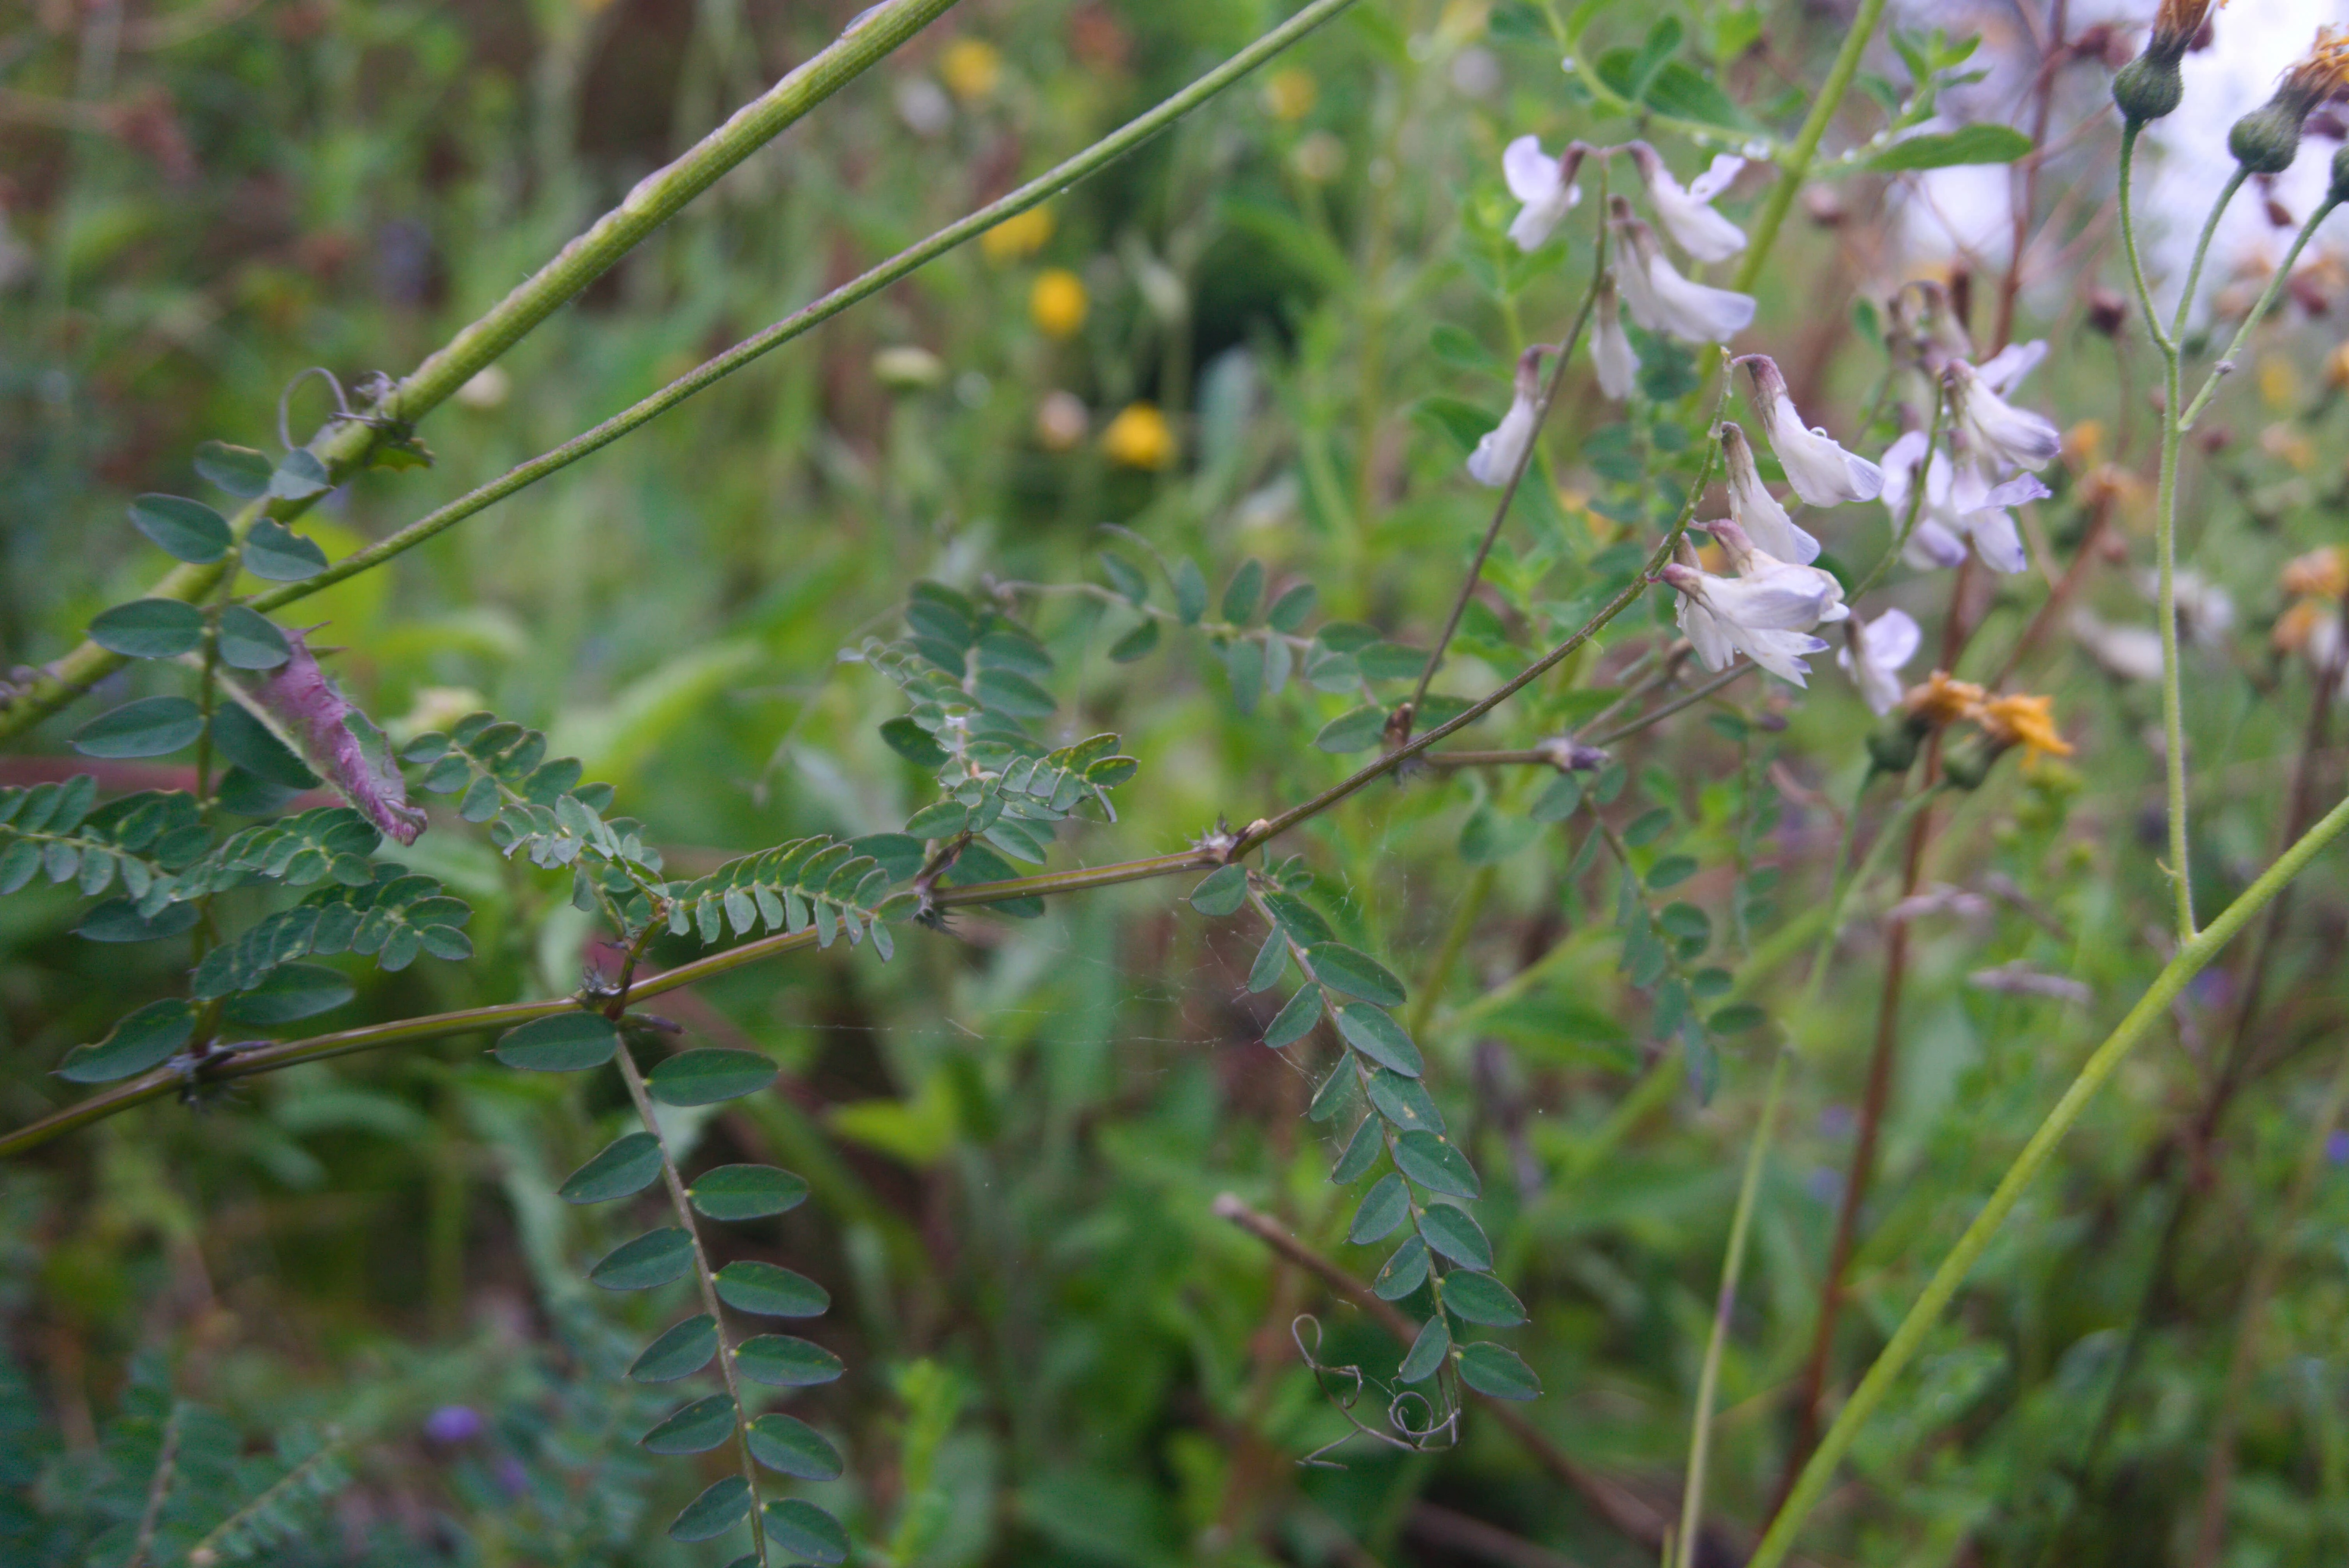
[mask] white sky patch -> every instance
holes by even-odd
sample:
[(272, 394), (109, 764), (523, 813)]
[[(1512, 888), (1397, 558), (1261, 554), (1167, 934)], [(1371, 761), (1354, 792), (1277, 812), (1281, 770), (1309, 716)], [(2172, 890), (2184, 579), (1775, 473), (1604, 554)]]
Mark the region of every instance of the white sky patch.
[[(2138, 152), (2139, 234), (2158, 301), (2173, 302), (2211, 200), (2236, 168), (2225, 142), (2233, 121), (2267, 101), (2285, 68), (2307, 51), (2320, 23), (2340, 21), (2342, 0), (2238, 0), (2230, 9), (2215, 11), (2215, 42), (2183, 61), (2184, 98), (2178, 112), (2147, 127)], [(2004, 265), (2012, 244), (2009, 174), (2003, 168), (1963, 167), (1927, 172), (1893, 195), (1910, 269), (1964, 251), (1984, 264)], [(1993, 72), (1988, 80), (1942, 101), (1949, 120), (2001, 119), (2028, 127), (2027, 95), (2036, 56), (2011, 5), (1962, 6), (1947, 0), (1901, 0), (1904, 26), (1980, 31), (1984, 42), (1975, 59)], [(2261, 188), (2256, 182), (2239, 194), (2218, 230), (2200, 290), (2205, 310), (2210, 294), (2241, 271), (2263, 271), (2280, 260), (2295, 230), (2275, 228), (2267, 218)], [(2309, 138), (2292, 169), (2273, 181), (2271, 193), (2301, 222), (2323, 198), (2335, 142)], [(2102, 112), (2117, 124), (2101, 67), (2077, 64), (2065, 69), (2050, 134), (2060, 139), (2086, 113)], [(2152, 0), (2074, 0), (2072, 31), (2106, 20), (2128, 27), (2140, 41), (2154, 9)], [(2311, 249), (2349, 250), (2349, 233), (2321, 230)], [(2061, 188), (2067, 160), (2057, 158), (2043, 177), (2043, 193)], [(2077, 169), (2076, 173), (2109, 186), (2112, 172)], [(2108, 139), (2081, 143), (2106, 157), (2113, 143)], [(2071, 280), (2041, 277), (2034, 283), (2068, 288)]]

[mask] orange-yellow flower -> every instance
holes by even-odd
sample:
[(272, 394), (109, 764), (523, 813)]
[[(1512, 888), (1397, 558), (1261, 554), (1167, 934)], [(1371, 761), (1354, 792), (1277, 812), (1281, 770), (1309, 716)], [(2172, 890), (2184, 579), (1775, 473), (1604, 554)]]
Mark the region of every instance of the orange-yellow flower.
[(2325, 546), (2295, 558), (2287, 564), (2282, 575), (2282, 586), (2287, 593), (2319, 597), (2329, 600), (2339, 599), (2349, 591), (2349, 555), (2338, 547)]
[(1976, 684), (1952, 679), (1945, 671), (1935, 670), (1925, 683), (1911, 688), (1905, 696), (1904, 706), (1910, 715), (1936, 727), (1978, 717), (1982, 710), (1985, 695), (1983, 688)]
[(1050, 239), (1054, 230), (1054, 220), (1049, 208), (1036, 207), (1007, 218), (982, 234), (978, 242), (982, 253), (993, 261), (1019, 260), (1035, 254)]
[(1063, 268), (1049, 268), (1039, 274), (1030, 291), (1030, 316), (1039, 330), (1053, 339), (1068, 339), (1082, 326), (1088, 314), (1089, 299), (1083, 284), (1074, 273)]
[(949, 90), (968, 105), (990, 97), (1000, 82), (1002, 68), (1000, 54), (991, 46), (976, 38), (962, 38), (948, 46), (940, 56), (938, 69)]
[(2282, 90), (2306, 96), (2312, 105), (2349, 88), (2349, 36), (2329, 26), (2320, 26), (2309, 54), (2291, 67), (2285, 76)]
[(2066, 757), (2074, 750), (2056, 729), (2052, 713), (2052, 696), (2015, 695), (1993, 698), (1983, 705), (1979, 718), (1984, 732), (2002, 746), (2022, 745), (2027, 749), (2026, 766), (2043, 755)]
[(1161, 470), (1170, 466), (1175, 458), (1175, 438), (1167, 419), (1154, 405), (1143, 401), (1128, 405), (1114, 417), (1102, 435), (1102, 449), (1112, 461), (1129, 467), (1148, 470)]

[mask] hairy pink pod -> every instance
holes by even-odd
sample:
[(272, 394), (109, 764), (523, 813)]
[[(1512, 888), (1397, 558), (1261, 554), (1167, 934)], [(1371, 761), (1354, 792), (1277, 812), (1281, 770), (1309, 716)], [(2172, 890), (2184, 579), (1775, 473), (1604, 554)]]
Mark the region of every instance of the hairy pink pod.
[(292, 655), (255, 687), (254, 696), (261, 707), (295, 739), (309, 763), (385, 834), (404, 846), (412, 843), (426, 825), (425, 812), (409, 804), (402, 778), (383, 735), (343, 694), (307, 647), (303, 634), (288, 630), (284, 633)]

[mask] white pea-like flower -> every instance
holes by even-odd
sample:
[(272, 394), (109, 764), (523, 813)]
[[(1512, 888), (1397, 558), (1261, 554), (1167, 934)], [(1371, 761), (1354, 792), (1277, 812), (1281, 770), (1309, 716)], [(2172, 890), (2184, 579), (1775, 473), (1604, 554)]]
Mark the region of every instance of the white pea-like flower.
[(1581, 196), (1574, 177), (1587, 149), (1580, 141), (1571, 143), (1561, 156), (1553, 160), (1542, 150), (1538, 137), (1528, 135), (1514, 139), (1503, 151), (1503, 170), (1507, 187), (1522, 205), (1507, 232), (1522, 252), (1529, 253), (1540, 248)]
[(1828, 645), (1810, 633), (1817, 624), (1847, 617), (1839, 584), (1828, 574), (1815, 568), (1784, 562), (1755, 547), (1733, 521), (1721, 521), (1702, 525), (1721, 542), (1738, 575), (1726, 577), (1702, 571), (1684, 540), (1675, 560), (1661, 569), (1661, 577), (1682, 595), (1677, 622), (1708, 670), (1725, 670), (1741, 652), (1760, 666), (1797, 686), (1806, 686), (1808, 668), (1802, 658), (1825, 651)]
[[(1991, 377), (1961, 360), (1951, 360), (1943, 373), (1952, 405), (1955, 444), (1968, 467), (1978, 470), (1994, 464), (2002, 473), (2016, 469), (2038, 469), (2053, 460), (2061, 451), (2061, 435), (2053, 424), (2035, 413), (2014, 407), (2001, 397)], [(2021, 377), (2013, 361), (2000, 367), (1999, 382), (2011, 387)], [(1992, 361), (1993, 366), (2016, 351), (2011, 348)]]
[(1591, 351), (1595, 373), (1602, 393), (1613, 401), (1623, 401), (1634, 390), (1640, 363), (1631, 346), (1621, 321), (1620, 303), (1611, 273), (1602, 279), (1596, 303)]
[(2153, 626), (2109, 625), (2085, 607), (2075, 610), (2070, 623), (2073, 636), (2098, 666), (2117, 679), (2150, 683), (2161, 681), (2166, 660), (2159, 631)]
[(1992, 486), (1985, 483), (1977, 468), (1954, 469), (1946, 455), (1937, 449), (1924, 461), (1926, 433), (1913, 430), (1900, 438), (1885, 454), (1883, 500), (1896, 533), (1907, 519), (1920, 466), (1925, 494), (1902, 556), (1913, 568), (1929, 569), (1954, 566), (1963, 562), (1969, 542), (1986, 564), (2004, 573), (2021, 573), (2029, 563), (2011, 508), (2052, 493), (2034, 475), (2023, 474)]
[(1626, 254), (1619, 256), (1614, 270), (1625, 304), (1636, 322), (1647, 330), (1664, 333), (1692, 343), (1725, 343), (1752, 323), (1756, 304), (1752, 296), (1696, 283), (1682, 276), (1663, 253), (1649, 226), (1630, 215), (1629, 206), (1618, 197), (1613, 201), (1615, 223)]
[(1721, 435), (1728, 479), (1729, 501), (1733, 521), (1763, 550), (1782, 560), (1806, 565), (1816, 559), (1822, 550), (1818, 541), (1795, 523), (1781, 502), (1772, 497), (1760, 478), (1751, 447), (1742, 428), (1734, 423), (1723, 423)]
[(1467, 470), (1478, 483), (1495, 488), (1506, 485), (1517, 471), (1536, 434), (1538, 421), (1537, 405), (1540, 394), (1539, 362), (1546, 347), (1537, 345), (1524, 351), (1517, 361), (1513, 403), (1499, 426), (1483, 437), (1466, 461)]
[(1898, 607), (1889, 609), (1869, 623), (1854, 617), (1846, 624), (1847, 646), (1837, 652), (1837, 665), (1850, 676), (1870, 710), (1881, 717), (1901, 703), (1904, 689), (1899, 673), (1919, 650), (1922, 633), (1912, 617)]
[(1846, 450), (1821, 428), (1806, 428), (1791, 398), (1785, 381), (1773, 359), (1755, 354), (1734, 361), (1746, 368), (1754, 385), (1753, 401), (1767, 438), (1797, 496), (1810, 505), (1822, 507), (1875, 499), (1884, 489), (1884, 474), (1878, 465)]
[(1711, 201), (1729, 186), (1744, 166), (1744, 159), (1729, 153), (1716, 156), (1708, 169), (1683, 188), (1665, 165), (1660, 154), (1644, 140), (1634, 140), (1626, 146), (1648, 190), (1651, 201), (1665, 230), (1691, 257), (1701, 262), (1721, 262), (1746, 248), (1747, 237), (1736, 225), (1713, 209)]

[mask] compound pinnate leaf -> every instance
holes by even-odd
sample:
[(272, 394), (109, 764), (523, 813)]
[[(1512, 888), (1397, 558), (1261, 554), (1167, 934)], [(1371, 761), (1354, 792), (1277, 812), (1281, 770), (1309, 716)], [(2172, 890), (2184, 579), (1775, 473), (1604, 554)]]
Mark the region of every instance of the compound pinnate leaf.
[(617, 1026), (601, 1014), (574, 1010), (529, 1021), (503, 1034), (492, 1049), (501, 1063), (519, 1070), (543, 1072), (580, 1071), (598, 1067), (611, 1060), (618, 1047)]
[(744, 1378), (765, 1386), (789, 1387), (821, 1386), (837, 1380), (844, 1372), (844, 1364), (831, 1352), (806, 1340), (789, 1336), (769, 1335), (755, 1336), (742, 1343), (733, 1353), (737, 1368)]
[(1458, 1271), (1446, 1275), (1442, 1284), (1443, 1305), (1465, 1321), (1493, 1327), (1514, 1327), (1529, 1321), (1524, 1306), (1513, 1293), (1489, 1274)]
[(1476, 1198), (1480, 1190), (1480, 1181), (1464, 1152), (1437, 1134), (1421, 1130), (1402, 1133), (1395, 1141), (1393, 1155), (1397, 1167), (1407, 1178), (1433, 1191), (1466, 1198)]
[(1143, 620), (1113, 643), (1109, 651), (1109, 657), (1115, 663), (1132, 663), (1146, 655), (1155, 648), (1160, 639), (1159, 623), (1154, 618)]
[(1384, 733), (1387, 717), (1383, 709), (1374, 707), (1361, 707), (1331, 719), (1316, 735), (1313, 743), (1316, 748), (1330, 753), (1341, 755), (1361, 750), (1376, 743)]
[(1381, 1067), (1409, 1078), (1419, 1078), (1424, 1067), (1421, 1054), (1401, 1025), (1381, 1007), (1357, 1002), (1337, 1009), (1335, 1016), (1340, 1033), (1354, 1047)]
[(1384, 1148), (1380, 1121), (1375, 1116), (1365, 1116), (1361, 1119), (1343, 1152), (1330, 1172), (1330, 1181), (1336, 1185), (1349, 1185), (1368, 1171)]
[(659, 1064), (647, 1076), (647, 1088), (653, 1099), (668, 1106), (693, 1107), (733, 1100), (761, 1090), (773, 1081), (779, 1070), (772, 1061), (757, 1052), (719, 1047), (688, 1050)]
[(730, 1398), (719, 1393), (684, 1406), (646, 1433), (639, 1441), (650, 1453), (671, 1455), (704, 1452), (719, 1446), (734, 1434), (735, 1410)]
[[(197, 923), (202, 912), (192, 903), (167, 905), (151, 918), (141, 918), (132, 898), (117, 898), (92, 909), (74, 929), (85, 939), (107, 943), (130, 943), (161, 939), (184, 934)], [(37, 845), (26, 844), (22, 847), (37, 851)]]
[(174, 999), (149, 1004), (123, 1017), (105, 1038), (94, 1044), (78, 1047), (57, 1070), (57, 1076), (73, 1083), (89, 1084), (110, 1082), (156, 1068), (185, 1047), (192, 1036), (195, 1014), (186, 1002)]
[(723, 1221), (747, 1220), (783, 1213), (798, 1206), (808, 1196), (808, 1183), (796, 1174), (773, 1167), (752, 1164), (737, 1164), (715, 1168), (698, 1176), (687, 1190), (693, 1207), (709, 1217)]
[(1367, 1089), (1371, 1102), (1382, 1117), (1401, 1130), (1423, 1130), (1438, 1133), (1444, 1131), (1444, 1121), (1420, 1080), (1381, 1068), (1372, 1072)]
[(251, 1027), (267, 1027), (301, 1020), (338, 1008), (355, 996), (355, 987), (342, 974), (323, 965), (289, 963), (274, 971), (251, 989), (227, 999), (221, 1016), (229, 1024)]
[(277, 668), (291, 657), (291, 647), (283, 633), (266, 618), (245, 605), (231, 604), (222, 608), (217, 631), (217, 647), (222, 662), (236, 669), (259, 671)]
[(708, 1364), (718, 1348), (717, 1325), (713, 1318), (703, 1313), (677, 1325), (656, 1339), (631, 1365), (626, 1375), (632, 1380), (649, 1383), (673, 1381), (696, 1372)]
[(1320, 1016), (1322, 992), (1318, 985), (1309, 984), (1299, 989), (1266, 1029), (1264, 1042), (1267, 1047), (1276, 1049), (1283, 1047), (1308, 1034)]
[(731, 1529), (750, 1513), (753, 1497), (748, 1481), (740, 1474), (728, 1476), (710, 1485), (680, 1512), (666, 1530), (670, 1539), (682, 1542), (697, 1542), (713, 1539)]
[(1186, 557), (1176, 562), (1171, 574), (1179, 618), (1185, 625), (1195, 625), (1202, 619), (1207, 604), (1208, 592), (1204, 575), (1195, 562)]
[(130, 519), (141, 533), (177, 560), (205, 566), (221, 561), (234, 541), (228, 521), (211, 507), (187, 498), (150, 493), (137, 498), (129, 507)]
[(1307, 947), (1305, 956), (1322, 983), (1334, 991), (1381, 1006), (1396, 1006), (1405, 1000), (1406, 991), (1398, 978), (1368, 955), (1338, 942), (1319, 942)]
[(839, 1478), (845, 1467), (837, 1449), (808, 1424), (786, 1414), (775, 1413), (760, 1417), (749, 1428), (749, 1441), (752, 1456), (763, 1466), (802, 1480), (826, 1481)]
[(1100, 557), (1104, 573), (1110, 579), (1112, 586), (1132, 604), (1138, 607), (1145, 602), (1148, 593), (1147, 583), (1141, 572), (1123, 558), (1105, 550)]
[(247, 448), (213, 440), (202, 443), (196, 449), (194, 466), (199, 475), (220, 490), (246, 500), (264, 495), (269, 488), (272, 468), (264, 453)]
[(139, 758), (164, 755), (180, 749), (195, 740), (204, 727), (203, 715), (194, 703), (175, 696), (155, 696), (130, 702), (91, 719), (74, 734), (69, 743), (83, 755), (109, 759)]
[(1274, 630), (1286, 634), (1297, 633), (1309, 615), (1318, 597), (1318, 591), (1312, 583), (1299, 583), (1281, 593), (1268, 613), (1267, 622)]
[(1398, 1381), (1406, 1384), (1419, 1383), (1434, 1375), (1451, 1348), (1451, 1336), (1443, 1317), (1439, 1313), (1425, 1323), (1400, 1364), (1397, 1373)]
[(1247, 893), (1247, 872), (1241, 865), (1230, 864), (1217, 869), (1197, 884), (1187, 897), (1197, 913), (1212, 917), (1226, 916), (1237, 911), (1245, 901)]
[(658, 1139), (649, 1132), (635, 1131), (618, 1139), (576, 1170), (558, 1190), (558, 1197), (575, 1205), (612, 1201), (638, 1191), (658, 1178), (661, 1171), (661, 1148)]
[(1247, 989), (1251, 993), (1261, 993), (1279, 984), (1287, 970), (1288, 946), (1284, 935), (1277, 930), (1268, 936), (1252, 965), (1247, 983)]
[(1419, 1288), (1428, 1276), (1430, 1266), (1429, 1253), (1425, 1243), (1414, 1233), (1402, 1243), (1372, 1281), (1372, 1292), (1382, 1300), (1396, 1301), (1408, 1296)]
[(1348, 1242), (1359, 1245), (1373, 1243), (1392, 1233), (1409, 1215), (1410, 1194), (1401, 1176), (1391, 1172), (1375, 1183), (1362, 1200), (1349, 1227)]
[(212, 742), (225, 758), (268, 783), (288, 789), (315, 789), (321, 780), (275, 732), (239, 704), (231, 703), (216, 708), (212, 719)]
[(629, 1291), (655, 1288), (684, 1276), (693, 1263), (692, 1238), (682, 1228), (665, 1227), (648, 1233), (616, 1248), (588, 1272), (589, 1282), (606, 1290)]
[(265, 516), (256, 522), (245, 540), (242, 561), (246, 570), (258, 578), (277, 582), (302, 581), (324, 570), (328, 563), (319, 545)]
[(95, 617), (88, 625), (88, 639), (109, 651), (134, 658), (169, 658), (196, 649), (203, 639), (203, 617), (195, 607), (174, 599), (143, 598), (112, 607)]
[(1489, 1272), (1492, 1266), (1491, 1244), (1475, 1219), (1458, 1207), (1439, 1202), (1430, 1204), (1420, 1213), (1419, 1231), (1433, 1251), (1471, 1271)]
[(769, 1503), (764, 1510), (764, 1523), (770, 1541), (787, 1556), (826, 1566), (845, 1562), (850, 1545), (845, 1531), (830, 1513), (804, 1501), (793, 1499)]
[(761, 1262), (746, 1260), (727, 1264), (716, 1274), (716, 1290), (721, 1300), (741, 1311), (761, 1315), (795, 1318), (818, 1316), (829, 1308), (829, 1295), (821, 1285), (790, 1270)]
[(1525, 1402), (1538, 1398), (1542, 1389), (1537, 1377), (1516, 1353), (1495, 1342), (1478, 1340), (1463, 1346), (1459, 1367), (1463, 1380), (1471, 1387), (1495, 1398)]

